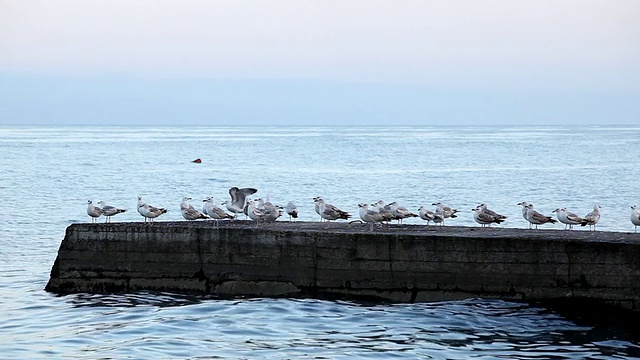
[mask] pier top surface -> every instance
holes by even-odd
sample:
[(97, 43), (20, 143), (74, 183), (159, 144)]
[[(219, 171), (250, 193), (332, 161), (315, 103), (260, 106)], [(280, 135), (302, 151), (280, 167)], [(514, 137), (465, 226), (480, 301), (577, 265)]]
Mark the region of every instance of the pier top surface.
[(152, 225), (141, 222), (121, 222), (92, 224), (88, 223), (79, 223), (71, 225), (71, 227), (84, 227), (100, 231), (122, 231), (133, 227), (141, 230), (145, 229), (166, 230), (191, 229), (246, 230), (250, 231), (320, 233), (331, 234), (407, 235), (412, 236), (480, 238), (504, 238), (530, 240), (583, 241), (640, 243), (640, 233), (626, 232), (591, 231), (587, 229), (573, 230), (510, 228), (493, 227), (489, 228), (458, 226), (432, 226), (409, 224), (400, 225), (394, 224), (375, 225), (372, 232), (369, 224), (363, 224), (359, 222), (296, 222), (280, 221), (256, 225), (253, 221), (241, 220), (234, 221), (220, 221), (218, 227), (211, 221), (157, 221)]

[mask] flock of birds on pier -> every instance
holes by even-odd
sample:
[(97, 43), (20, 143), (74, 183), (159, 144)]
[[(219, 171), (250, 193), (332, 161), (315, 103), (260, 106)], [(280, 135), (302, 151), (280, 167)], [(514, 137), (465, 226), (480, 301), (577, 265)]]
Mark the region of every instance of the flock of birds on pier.
[[(249, 198), (259, 190), (252, 188), (245, 188), (231, 187), (229, 191), (230, 198), (219, 205), (225, 205), (227, 211), (218, 206), (211, 196), (201, 200), (204, 204), (202, 211), (196, 209), (189, 202), (192, 198), (184, 197), (180, 205), (181, 213), (185, 220), (214, 219), (216, 228), (219, 220), (235, 220), (241, 214), (255, 222), (257, 227), (260, 222), (267, 223), (274, 222), (285, 213), (289, 216), (289, 222), (298, 217), (298, 209), (292, 201), (283, 207), (261, 198), (254, 199)], [(372, 204), (364, 203), (358, 204), (360, 221), (369, 224), (369, 230), (373, 231), (374, 225), (388, 223), (394, 220), (401, 224), (405, 218), (418, 217), (430, 224), (444, 226), (445, 220), (456, 218), (459, 211), (440, 202), (431, 204), (436, 207), (433, 211), (424, 206), (420, 206), (416, 214), (394, 201), (387, 204), (380, 200)], [(565, 230), (572, 230), (574, 225), (589, 226), (589, 229), (595, 231), (601, 216), (601, 206), (596, 204), (593, 210), (584, 216), (579, 216), (565, 208), (555, 208), (557, 220), (535, 210), (533, 203), (521, 202), (516, 205), (522, 206), (522, 216), (529, 224), (529, 229), (549, 223), (553, 224), (559, 221), (565, 225)], [(320, 221), (349, 220), (352, 215), (327, 202), (321, 197), (313, 198), (316, 213), (320, 216)], [(508, 218), (489, 209), (484, 202), (473, 209), (475, 221), (483, 227), (489, 227), (493, 224), (500, 224)], [(100, 216), (105, 216), (105, 222), (110, 222), (111, 217), (127, 210), (108, 205), (101, 201), (95, 205), (89, 199), (87, 213), (95, 223)], [(139, 195), (137, 206), (138, 213), (144, 217), (145, 223), (153, 224), (154, 219), (169, 211), (165, 208), (151, 206)], [(636, 232), (640, 223), (640, 213), (634, 204), (630, 218)]]

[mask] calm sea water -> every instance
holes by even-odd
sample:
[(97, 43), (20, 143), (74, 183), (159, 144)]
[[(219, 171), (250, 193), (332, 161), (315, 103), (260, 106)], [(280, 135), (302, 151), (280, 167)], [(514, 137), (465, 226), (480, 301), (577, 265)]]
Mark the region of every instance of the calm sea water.
[[(630, 206), (640, 202), (638, 154), (640, 135), (639, 127), (422, 127), (356, 128), (188, 127), (165, 128), (71, 127), (0, 127), (0, 188), (3, 195), (0, 224), (0, 358), (101, 358), (105, 359), (244, 358), (267, 357), (292, 358), (576, 358), (640, 358), (640, 339), (626, 329), (573, 319), (547, 308), (527, 304), (483, 299), (423, 304), (376, 304), (308, 299), (217, 299), (153, 293), (122, 295), (53, 295), (43, 291), (67, 225), (90, 220), (85, 212), (88, 199), (130, 209), (113, 221), (142, 221), (135, 209), (137, 195), (143, 195), (150, 204), (171, 209), (158, 220), (180, 220), (179, 204), (183, 196), (191, 196), (196, 207), (208, 195), (222, 203), (230, 186), (253, 186), (276, 203), (296, 202), (303, 220), (317, 220), (311, 198), (317, 195), (357, 216), (357, 203), (365, 201), (397, 201), (413, 210), (440, 200), (464, 212), (450, 224), (476, 227), (470, 209), (482, 202), (510, 217), (503, 227), (527, 227), (516, 203), (529, 200), (544, 214), (561, 206), (583, 215), (599, 202), (603, 212), (600, 231), (634, 231), (629, 219)], [(201, 165), (190, 162), (201, 157)]]

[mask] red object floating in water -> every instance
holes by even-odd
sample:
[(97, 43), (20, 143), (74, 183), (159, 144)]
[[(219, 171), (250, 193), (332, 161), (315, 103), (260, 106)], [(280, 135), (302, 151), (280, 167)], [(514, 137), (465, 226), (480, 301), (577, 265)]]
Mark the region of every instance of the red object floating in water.
[(196, 159), (191, 162), (196, 163), (200, 163), (203, 161), (199, 158)]

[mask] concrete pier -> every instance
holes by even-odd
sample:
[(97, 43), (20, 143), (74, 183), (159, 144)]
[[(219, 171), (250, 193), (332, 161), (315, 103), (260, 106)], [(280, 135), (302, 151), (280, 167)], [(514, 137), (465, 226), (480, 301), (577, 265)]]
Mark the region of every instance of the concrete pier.
[(400, 302), (428, 301), (477, 297), (531, 300), (579, 298), (600, 301), (637, 311), (640, 299), (640, 234), (607, 232), (423, 226), (415, 225), (386, 225), (369, 232), (368, 225), (359, 224), (306, 222), (278, 222), (257, 227), (246, 221), (224, 222), (217, 229), (212, 222), (157, 222), (152, 226), (142, 223), (74, 224), (68, 227), (45, 290), (57, 293), (93, 292), (101, 293), (149, 290), (226, 295), (271, 296), (335, 294), (341, 296), (362, 296)]

